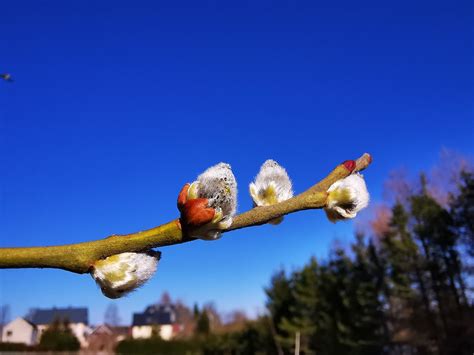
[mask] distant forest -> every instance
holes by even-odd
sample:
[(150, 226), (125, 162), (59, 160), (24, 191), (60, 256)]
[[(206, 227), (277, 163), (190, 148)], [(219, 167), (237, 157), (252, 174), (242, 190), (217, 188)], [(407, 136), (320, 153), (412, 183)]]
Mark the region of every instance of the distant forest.
[(474, 320), (472, 286), (474, 247), (474, 173), (467, 163), (454, 166), (445, 163), (431, 173), (430, 182), (423, 173), (416, 184), (411, 184), (399, 176), (391, 179), (386, 186), (391, 194), (392, 205), (379, 206), (367, 232), (358, 232), (350, 251), (335, 247), (327, 261), (319, 262), (313, 258), (306, 266), (290, 275), (280, 272), (275, 275), (268, 290), (268, 304), (279, 353), (292, 353), (296, 332), (300, 332), (301, 354), (474, 354)]
[(333, 250), (327, 261), (319, 262), (314, 258), (302, 269), (287, 276), (283, 271), (275, 274), (267, 291), (268, 304), (279, 353), (292, 353), (296, 332), (300, 332), (301, 354), (474, 354), (474, 316), (472, 299), (472, 262), (474, 255), (474, 173), (464, 168), (449, 180), (455, 187), (449, 192), (429, 185), (425, 176), (421, 175), (420, 182), (416, 188), (403, 181), (396, 182), (397, 188), (393, 185), (394, 203), (390, 208), (380, 208), (373, 221), (370, 235), (359, 232), (349, 252), (340, 247)]

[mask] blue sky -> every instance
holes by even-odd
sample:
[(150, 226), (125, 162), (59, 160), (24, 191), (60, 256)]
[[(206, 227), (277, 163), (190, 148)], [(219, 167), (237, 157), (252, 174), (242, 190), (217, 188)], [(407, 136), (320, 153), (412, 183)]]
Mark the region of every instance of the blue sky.
[[(374, 201), (381, 200), (383, 181), (391, 170), (403, 166), (415, 172), (433, 166), (442, 147), (473, 155), (473, 78), (473, 5), (471, 1), (403, 1), (391, 2), (289, 2), (269, 1), (231, 2), (11, 1), (2, 5), (0, 71), (12, 73), (15, 83), (0, 82), (1, 212), (1, 246), (53, 245), (98, 239), (114, 233), (128, 233), (155, 226), (177, 217), (175, 201), (179, 188), (209, 166), (224, 160), (232, 165), (240, 187), (239, 210), (244, 212), (252, 205), (246, 188), (265, 159), (274, 158), (287, 168), (298, 193), (315, 183), (340, 162), (370, 151), (375, 162), (365, 174)], [(353, 223), (330, 224), (321, 211), (307, 211), (288, 216), (283, 224), (236, 231), (215, 242), (196, 242), (164, 248), (157, 275), (143, 289), (117, 302), (123, 321), (128, 324), (132, 313), (157, 300), (164, 290), (188, 303), (214, 301), (223, 312), (238, 308), (253, 314), (264, 310), (264, 290), (273, 272), (282, 266), (290, 270), (303, 265), (311, 255), (325, 256), (334, 240), (351, 241)], [(102, 295), (90, 277), (57, 270), (24, 270), (0, 271), (0, 303), (10, 304), (13, 316), (22, 315), (31, 307), (88, 306), (92, 323), (102, 322), (104, 308), (111, 302)]]

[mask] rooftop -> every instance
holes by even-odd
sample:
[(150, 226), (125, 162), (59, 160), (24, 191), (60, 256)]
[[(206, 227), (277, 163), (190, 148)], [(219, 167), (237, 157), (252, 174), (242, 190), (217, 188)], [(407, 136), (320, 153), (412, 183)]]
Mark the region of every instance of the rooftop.
[(145, 312), (141, 313), (135, 313), (134, 312), (132, 326), (150, 325), (158, 325), (173, 324), (176, 320), (176, 316), (174, 306), (170, 305), (154, 305), (146, 308)]
[(81, 323), (88, 324), (88, 312), (87, 308), (70, 308), (63, 308), (41, 309), (33, 309), (30, 314), (27, 318), (31, 322), (38, 325), (43, 324), (51, 324), (56, 320), (63, 321), (67, 320), (71, 323)]

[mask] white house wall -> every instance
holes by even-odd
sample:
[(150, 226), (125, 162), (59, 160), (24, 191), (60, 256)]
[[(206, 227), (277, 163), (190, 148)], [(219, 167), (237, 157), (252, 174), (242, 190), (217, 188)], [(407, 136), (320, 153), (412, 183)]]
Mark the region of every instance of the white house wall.
[(146, 339), (151, 337), (152, 335), (152, 326), (145, 325), (143, 326), (133, 326), (132, 331), (132, 337), (135, 339)]
[(145, 325), (141, 326), (133, 326), (132, 331), (132, 337), (135, 339), (147, 339), (152, 337), (153, 333), (153, 328), (155, 327), (159, 327), (159, 331), (158, 333), (161, 338), (165, 340), (169, 340), (172, 338), (173, 334), (173, 326), (171, 325), (152, 326), (148, 325)]
[(3, 327), (2, 341), (10, 343), (23, 343), (30, 346), (36, 344), (36, 330), (34, 326), (22, 318), (17, 318)]
[(162, 325), (159, 332), (161, 338), (165, 340), (169, 340), (172, 338), (173, 334), (173, 326), (171, 325)]

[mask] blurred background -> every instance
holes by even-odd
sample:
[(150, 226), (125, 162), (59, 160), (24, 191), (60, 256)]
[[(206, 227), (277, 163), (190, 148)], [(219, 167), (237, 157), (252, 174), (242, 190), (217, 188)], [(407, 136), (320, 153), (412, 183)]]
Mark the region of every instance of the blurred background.
[[(213, 353), (315, 353), (472, 354), (473, 177), (474, 97), (473, 33), (474, 5), (471, 1), (401, 1), (394, 2), (344, 1), (334, 3), (266, 1), (238, 2), (17, 1), (2, 4), (0, 72), (5, 74), (0, 82), (1, 210), (1, 247), (53, 245), (87, 241), (151, 228), (177, 218), (176, 197), (183, 184), (189, 182), (208, 167), (222, 161), (230, 163), (238, 182), (240, 213), (253, 207), (247, 188), (265, 159), (275, 159), (289, 171), (296, 194), (310, 187), (341, 162), (370, 152), (375, 162), (364, 172), (372, 202), (354, 221), (332, 224), (322, 211), (306, 211), (287, 216), (280, 226), (267, 225), (232, 232), (215, 242), (201, 241), (163, 248), (156, 277), (128, 297), (112, 301), (103, 296), (89, 275), (78, 275), (58, 270), (0, 270), (0, 319), (3, 343), (20, 333), (17, 349), (35, 349), (43, 337), (43, 349), (54, 349), (59, 333), (73, 349), (79, 345), (92, 351), (112, 351), (119, 341), (131, 337), (120, 345), (123, 352), (178, 353), (206, 351)], [(40, 335), (49, 328), (51, 340)]]

